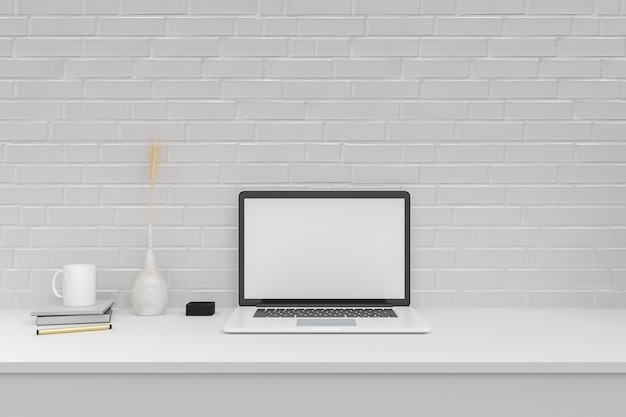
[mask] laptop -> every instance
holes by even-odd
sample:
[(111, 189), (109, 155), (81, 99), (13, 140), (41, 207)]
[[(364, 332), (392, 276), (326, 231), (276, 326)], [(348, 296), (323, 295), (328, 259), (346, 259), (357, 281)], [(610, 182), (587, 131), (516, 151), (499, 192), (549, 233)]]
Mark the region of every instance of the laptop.
[(403, 191), (242, 191), (239, 196), (239, 306), (224, 324), (225, 333), (425, 333), (430, 331), (428, 324), (410, 305), (410, 193)]

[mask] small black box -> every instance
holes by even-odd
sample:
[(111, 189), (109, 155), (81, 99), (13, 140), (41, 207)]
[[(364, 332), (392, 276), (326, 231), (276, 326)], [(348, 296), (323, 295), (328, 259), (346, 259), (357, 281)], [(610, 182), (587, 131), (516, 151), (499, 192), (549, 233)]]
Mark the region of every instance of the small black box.
[(215, 302), (189, 302), (186, 306), (186, 316), (212, 316), (215, 312)]

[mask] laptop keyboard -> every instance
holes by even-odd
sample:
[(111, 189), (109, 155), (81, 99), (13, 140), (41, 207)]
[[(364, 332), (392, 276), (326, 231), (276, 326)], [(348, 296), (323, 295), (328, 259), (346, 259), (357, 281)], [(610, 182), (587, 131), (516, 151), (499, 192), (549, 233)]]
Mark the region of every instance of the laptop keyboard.
[(390, 308), (258, 308), (253, 317), (271, 318), (294, 317), (345, 317), (368, 318), (393, 318), (397, 317), (396, 313)]

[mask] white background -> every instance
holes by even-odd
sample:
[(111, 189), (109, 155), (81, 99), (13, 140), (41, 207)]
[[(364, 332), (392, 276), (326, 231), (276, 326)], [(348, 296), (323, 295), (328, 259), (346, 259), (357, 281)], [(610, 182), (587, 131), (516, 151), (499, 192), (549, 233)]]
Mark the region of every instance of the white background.
[(129, 292), (144, 260), (149, 194), (148, 142), (160, 138), (165, 144), (153, 194), (156, 260), (170, 286), (169, 305), (180, 307), (193, 300), (216, 300), (219, 308), (237, 305), (237, 194), (244, 188), (403, 188), (412, 194), (412, 305), (434, 308), (589, 308), (626, 306), (626, 122), (626, 2), (622, 0), (237, 0), (99, 0), (0, 0), (0, 306), (31, 308), (55, 301), (49, 289), (52, 272), (65, 263), (97, 263), (99, 297), (113, 298), (122, 309), (130, 307)]
[(251, 198), (245, 200), (244, 263), (245, 297), (255, 299), (404, 299), (404, 237), (404, 199), (283, 199), (263, 199)]

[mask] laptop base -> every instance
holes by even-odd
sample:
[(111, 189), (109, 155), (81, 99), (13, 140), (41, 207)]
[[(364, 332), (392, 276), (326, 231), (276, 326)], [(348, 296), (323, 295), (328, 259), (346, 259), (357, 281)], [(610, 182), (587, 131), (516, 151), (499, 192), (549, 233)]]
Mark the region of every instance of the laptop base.
[(223, 329), (226, 333), (351, 333), (430, 333), (430, 327), (420, 314), (410, 307), (392, 307), (398, 317), (384, 317), (366, 318), (360, 317), (350, 318), (318, 317), (312, 318), (290, 317), (254, 317), (258, 307), (238, 307), (224, 324)]

